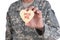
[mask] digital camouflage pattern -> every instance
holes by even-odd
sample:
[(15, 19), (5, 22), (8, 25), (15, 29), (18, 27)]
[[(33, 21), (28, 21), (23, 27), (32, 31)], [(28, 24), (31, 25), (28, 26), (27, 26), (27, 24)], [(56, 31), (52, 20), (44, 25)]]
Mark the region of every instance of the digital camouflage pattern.
[[(45, 27), (45, 31), (43, 35), (39, 35), (37, 31), (35, 30), (37, 29), (32, 29), (28, 27), (25, 26), (24, 23), (21, 18), (19, 14), (20, 10), (25, 8), (27, 8), (23, 6), (21, 0), (17, 1), (11, 4), (11, 5), (7, 13), (7, 17), (5, 18), (7, 18), (6, 29), (6, 40), (57, 40), (60, 36), (60, 28), (57, 20), (54, 12), (51, 8), (51, 7), (48, 1), (44, 0), (34, 0), (34, 2), (30, 5), (29, 6), (33, 6), (32, 5), (39, 8), (42, 12), (43, 20)], [(28, 7), (28, 6), (27, 6), (27, 7)]]

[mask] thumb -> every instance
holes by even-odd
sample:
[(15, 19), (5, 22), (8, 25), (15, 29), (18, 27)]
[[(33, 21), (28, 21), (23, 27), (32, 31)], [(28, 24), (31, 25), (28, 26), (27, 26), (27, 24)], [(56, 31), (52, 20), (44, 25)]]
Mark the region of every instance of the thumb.
[(27, 26), (30, 26), (30, 22), (24, 24)]

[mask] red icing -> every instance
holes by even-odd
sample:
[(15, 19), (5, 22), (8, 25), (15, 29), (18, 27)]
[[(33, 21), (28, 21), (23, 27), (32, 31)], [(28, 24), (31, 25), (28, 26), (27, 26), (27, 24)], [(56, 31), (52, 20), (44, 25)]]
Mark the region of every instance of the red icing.
[(30, 14), (29, 13), (25, 13), (24, 15), (24, 19), (25, 18), (29, 19)]

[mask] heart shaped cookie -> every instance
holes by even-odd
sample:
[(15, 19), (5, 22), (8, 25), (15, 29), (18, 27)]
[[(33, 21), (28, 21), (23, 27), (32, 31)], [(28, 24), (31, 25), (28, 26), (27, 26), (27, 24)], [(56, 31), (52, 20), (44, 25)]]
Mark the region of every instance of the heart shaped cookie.
[(28, 23), (34, 16), (34, 12), (31, 10), (25, 11), (27, 10), (21, 10), (20, 13), (20, 15), (22, 19), (25, 23)]

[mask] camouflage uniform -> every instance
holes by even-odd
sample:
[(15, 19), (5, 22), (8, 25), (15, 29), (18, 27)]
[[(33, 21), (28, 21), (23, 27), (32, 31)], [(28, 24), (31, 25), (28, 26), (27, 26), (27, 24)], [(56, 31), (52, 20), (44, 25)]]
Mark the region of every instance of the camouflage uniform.
[(28, 27), (25, 26), (23, 21), (22, 20), (19, 15), (20, 10), (25, 8), (27, 7), (22, 6), (22, 4), (21, 0), (18, 0), (20, 1), (16, 1), (15, 3), (12, 3), (7, 13), (7, 18), (6, 31), (6, 40), (57, 40), (60, 36), (60, 29), (58, 28), (60, 28), (57, 20), (55, 16), (55, 14), (53, 10), (52, 10), (50, 5), (48, 1), (44, 0), (34, 0), (34, 2), (30, 5), (28, 6), (32, 6), (32, 5), (39, 8), (39, 10), (43, 11), (42, 12), (43, 20), (45, 28), (45, 30), (44, 34), (40, 35), (39, 36), (39, 32), (35, 29), (32, 29)]

